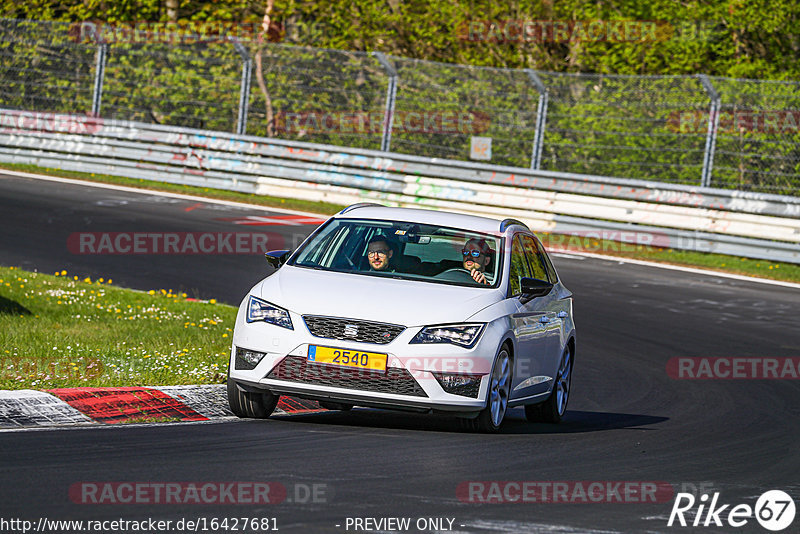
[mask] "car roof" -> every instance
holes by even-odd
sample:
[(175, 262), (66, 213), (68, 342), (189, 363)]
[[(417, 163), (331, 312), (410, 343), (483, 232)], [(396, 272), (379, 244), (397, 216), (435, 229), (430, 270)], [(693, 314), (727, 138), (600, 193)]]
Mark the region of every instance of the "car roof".
[(350, 206), (338, 214), (337, 218), (367, 219), (378, 220), (388, 220), (415, 223), (428, 224), (487, 233), (496, 233), (500, 231), (502, 221), (486, 217), (449, 212), (414, 208), (389, 207), (372, 204)]

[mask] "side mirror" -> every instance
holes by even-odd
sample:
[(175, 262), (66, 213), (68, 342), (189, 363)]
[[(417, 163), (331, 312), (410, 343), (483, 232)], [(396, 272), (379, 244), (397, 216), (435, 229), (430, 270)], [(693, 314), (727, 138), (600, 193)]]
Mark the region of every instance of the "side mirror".
[(521, 290), (522, 294), (527, 297), (533, 298), (547, 295), (551, 291), (554, 286), (553, 284), (543, 280), (529, 277), (522, 277), (520, 280)]
[(265, 253), (265, 257), (268, 263), (276, 269), (280, 268), (286, 261), (291, 251), (289, 250), (275, 250), (271, 251), (268, 251)]

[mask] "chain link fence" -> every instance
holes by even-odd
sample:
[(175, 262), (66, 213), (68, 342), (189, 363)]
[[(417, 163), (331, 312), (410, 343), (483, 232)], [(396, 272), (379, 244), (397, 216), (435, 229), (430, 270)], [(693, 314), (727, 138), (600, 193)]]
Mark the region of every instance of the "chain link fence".
[(542, 166), (549, 170), (631, 178), (683, 184), (697, 184), (702, 176), (706, 131), (682, 129), (681, 119), (689, 115), (706, 126), (710, 112), (709, 99), (698, 77), (672, 76), (667, 77), (615, 76), (588, 74), (563, 74), (541, 73), (541, 77), (550, 94)]
[(0, 19), (0, 103), (3, 107), (25, 110), (69, 113), (91, 111), (95, 69), (98, 47), (93, 44), (79, 44), (69, 37), (69, 25), (56, 23), (41, 23), (32, 21)]
[(241, 79), (241, 58), (231, 44), (204, 43), (191, 46), (172, 46), (164, 44), (122, 44), (109, 46), (102, 86), (100, 117), (127, 120), (223, 131), (235, 131), (238, 111), (238, 98)]
[[(144, 34), (117, 34), (111, 42), (91, 38), (80, 24), (0, 19), (0, 107), (27, 111), (93, 114), (105, 119), (121, 119), (459, 160), (477, 158), (491, 164), (800, 196), (800, 83), (733, 79), (702, 76), (632, 76), (554, 73), (445, 64), (380, 54), (301, 47), (224, 37), (178, 44)], [(483, 152), (475, 153), (475, 141), (484, 142)]]
[(503, 165), (529, 167), (531, 160), (539, 96), (535, 85), (523, 70), (476, 67), (416, 60), (392, 56), (390, 60), (397, 71), (397, 90), (394, 105), (391, 150), (402, 153), (461, 160), (470, 159), (471, 137), (488, 137), (492, 139), (491, 162)]
[(377, 150), (381, 149), (381, 144), (389, 78), (377, 58), (367, 53), (297, 47), (275, 44), (252, 45), (249, 52), (252, 56), (254, 69), (251, 81), (246, 134)]

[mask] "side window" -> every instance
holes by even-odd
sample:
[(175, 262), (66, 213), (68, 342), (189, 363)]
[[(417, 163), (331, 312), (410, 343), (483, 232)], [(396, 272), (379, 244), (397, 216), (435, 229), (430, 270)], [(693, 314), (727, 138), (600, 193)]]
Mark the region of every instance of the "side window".
[(542, 251), (537, 244), (534, 238), (526, 235), (521, 236), (524, 249), (532, 271), (532, 277), (541, 280), (548, 281), (547, 269), (545, 263)]
[(520, 278), (530, 276), (530, 274), (523, 247), (519, 236), (515, 236), (512, 245), (509, 285), (511, 296), (521, 294), (521, 287)]

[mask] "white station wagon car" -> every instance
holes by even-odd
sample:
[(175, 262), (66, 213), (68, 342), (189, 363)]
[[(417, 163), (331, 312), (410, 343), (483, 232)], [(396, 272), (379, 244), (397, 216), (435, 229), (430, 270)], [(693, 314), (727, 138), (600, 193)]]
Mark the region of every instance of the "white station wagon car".
[(341, 211), (318, 228), (294, 251), (271, 251), (266, 257), (277, 269), (251, 289), (239, 308), (234, 331), (227, 385), (231, 411), (241, 417), (268, 418), (282, 394), (315, 400), (328, 409), (349, 410), (353, 405), (429, 413), (448, 413), (463, 419), (469, 430), (498, 431), (509, 407), (524, 406), (527, 420), (557, 423), (566, 412), (576, 347), (571, 292), (562, 284), (542, 244), (526, 225), (512, 219), (500, 220), (446, 212), (356, 204)]

